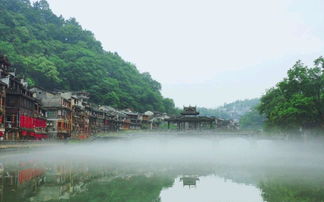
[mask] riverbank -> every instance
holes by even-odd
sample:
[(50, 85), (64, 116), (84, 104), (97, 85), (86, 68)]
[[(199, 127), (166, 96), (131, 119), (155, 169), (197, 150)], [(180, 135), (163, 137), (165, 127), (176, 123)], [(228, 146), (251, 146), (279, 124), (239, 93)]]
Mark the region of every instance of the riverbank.
[(137, 131), (119, 131), (121, 132), (104, 133), (100, 133), (96, 135), (89, 137), (91, 138), (81, 140), (77, 139), (71, 139), (58, 141), (58, 140), (53, 141), (49, 140), (31, 140), (9, 141), (0, 141), (0, 153), (4, 152), (8, 152), (22, 150), (27, 150), (41, 148), (51, 147), (66, 144), (72, 144), (85, 143), (93, 141), (96, 139), (105, 138), (107, 139), (122, 138), (130, 137), (130, 133), (131, 134), (137, 133)]
[(56, 146), (60, 144), (63, 144), (63, 142), (59, 142), (41, 141), (3, 141), (1, 142), (0, 143), (0, 153), (1, 153), (9, 151), (25, 150), (32, 149), (48, 147)]

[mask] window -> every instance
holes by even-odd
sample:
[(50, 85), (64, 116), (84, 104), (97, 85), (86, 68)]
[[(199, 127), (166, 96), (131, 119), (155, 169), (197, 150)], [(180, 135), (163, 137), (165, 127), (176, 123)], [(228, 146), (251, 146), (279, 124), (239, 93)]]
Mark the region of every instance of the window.
[(56, 111), (47, 111), (46, 113), (48, 118), (56, 118)]

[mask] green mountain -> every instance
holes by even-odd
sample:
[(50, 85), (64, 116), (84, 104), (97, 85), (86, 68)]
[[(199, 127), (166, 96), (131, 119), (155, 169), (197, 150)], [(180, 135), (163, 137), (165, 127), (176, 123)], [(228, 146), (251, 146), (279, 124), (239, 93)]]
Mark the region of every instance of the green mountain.
[(240, 122), (240, 128), (243, 129), (261, 129), (263, 126), (265, 121), (265, 117), (262, 115), (260, 115), (256, 108), (260, 103), (260, 99), (256, 98), (255, 99), (251, 99), (239, 100), (236, 101), (231, 103), (225, 104), (224, 105), (214, 109), (202, 108), (198, 108), (198, 111), (199, 109), (201, 115), (208, 116), (213, 116), (224, 119), (231, 119), (236, 120)]
[(130, 108), (142, 112), (147, 110), (174, 113), (175, 109), (173, 99), (163, 98), (161, 94), (161, 84), (153, 79), (149, 73), (140, 73), (134, 64), (125, 61), (116, 53), (105, 51), (102, 47), (100, 42), (96, 40), (93, 33), (82, 28), (74, 18), (66, 20), (62, 16), (58, 17), (51, 10), (48, 3), (44, 0), (31, 4), (29, 0), (0, 0), (0, 53), (7, 56), (15, 69), (18, 75), (26, 79), (30, 85), (38, 85), (51, 90), (87, 90), (91, 95), (92, 101), (100, 104), (104, 104), (119, 108)]
[(253, 99), (238, 100), (231, 103), (226, 103), (222, 106), (213, 109), (203, 108), (198, 108), (198, 111), (199, 109), (201, 115), (208, 116), (214, 116), (225, 119), (231, 119), (238, 120), (245, 114), (250, 111), (259, 104), (260, 100), (257, 98)]

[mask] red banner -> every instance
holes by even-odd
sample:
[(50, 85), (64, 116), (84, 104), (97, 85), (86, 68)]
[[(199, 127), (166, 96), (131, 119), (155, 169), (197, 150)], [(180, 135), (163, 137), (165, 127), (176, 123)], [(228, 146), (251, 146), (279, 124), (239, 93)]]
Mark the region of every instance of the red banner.
[(27, 116), (21, 115), (20, 118), (20, 127), (25, 128), (31, 129), (36, 128), (46, 128), (46, 120), (37, 118), (35, 118)]

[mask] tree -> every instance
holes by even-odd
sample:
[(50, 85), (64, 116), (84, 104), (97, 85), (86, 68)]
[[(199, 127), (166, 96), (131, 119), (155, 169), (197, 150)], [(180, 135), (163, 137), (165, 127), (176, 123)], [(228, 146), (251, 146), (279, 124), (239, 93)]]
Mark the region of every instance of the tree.
[(268, 120), (266, 122), (269, 127), (275, 126), (284, 129), (312, 128), (317, 127), (324, 127), (324, 87), (323, 58), (321, 57), (315, 60), (315, 66), (311, 68), (304, 65), (301, 61), (297, 61), (295, 65), (287, 71), (287, 78), (277, 84), (276, 87), (269, 89), (261, 99), (261, 103), (258, 109), (260, 113), (264, 114)]
[(0, 54), (7, 55), (16, 70), (18, 75), (26, 79), (30, 84), (43, 86), (49, 90), (84, 90), (90, 92), (91, 101), (101, 104), (111, 105), (118, 108), (131, 108), (140, 112), (148, 110), (166, 112), (170, 112), (174, 111), (174, 105), (170, 101), (165, 101), (161, 93), (161, 84), (153, 79), (149, 73), (143, 73), (139, 72), (135, 65), (122, 59), (117, 53), (108, 52), (103, 49), (100, 42), (96, 40), (93, 33), (82, 28), (75, 18), (66, 20), (61, 16), (57, 16), (51, 11), (48, 3), (44, 0), (39, 0), (32, 5), (28, 0), (0, 0)]
[(256, 108), (254, 108), (249, 112), (248, 112), (241, 117), (240, 120), (240, 128), (243, 129), (247, 129), (251, 130), (262, 129), (264, 124), (265, 118), (264, 116), (260, 115)]
[(41, 0), (34, 2), (33, 7), (41, 10), (50, 10), (50, 7), (47, 1), (45, 0)]

